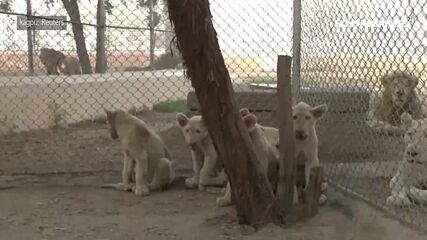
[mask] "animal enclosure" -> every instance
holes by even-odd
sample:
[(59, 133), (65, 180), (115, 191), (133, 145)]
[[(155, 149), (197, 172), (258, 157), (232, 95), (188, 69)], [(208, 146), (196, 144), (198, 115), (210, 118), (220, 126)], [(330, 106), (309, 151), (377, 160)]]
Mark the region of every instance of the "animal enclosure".
[[(293, 55), (292, 77), (295, 102), (304, 101), (312, 105), (327, 103), (328, 111), (317, 127), (319, 138), (319, 157), (331, 186), (361, 198), (403, 221), (420, 228), (425, 228), (427, 219), (427, 123), (416, 119), (416, 111), (408, 106), (417, 101), (423, 114), (419, 119), (427, 118), (427, 57), (425, 53), (427, 46), (427, 4), (422, 0), (404, 1), (393, 0), (333, 1), (307, 0), (293, 6), (292, 1), (263, 1), (259, 0), (233, 1), (211, 0), (211, 10), (222, 53), (230, 75), (239, 105), (253, 110), (263, 125), (277, 127), (277, 111), (276, 86), (277, 80), (276, 63), (278, 55)], [(23, 175), (85, 174), (121, 171), (121, 156), (119, 148), (109, 137), (103, 108), (111, 109), (137, 107), (138, 116), (159, 132), (177, 160), (179, 174), (186, 174), (191, 171), (190, 155), (175, 121), (176, 112), (191, 114), (198, 108), (191, 84), (185, 77), (185, 70), (178, 50), (174, 44), (174, 34), (164, 1), (138, 1), (121, 4), (117, 1), (110, 1), (104, 6), (105, 24), (98, 24), (97, 13), (101, 12), (96, 1), (82, 0), (78, 5), (81, 19), (73, 19), (61, 1), (32, 0), (30, 8), (23, 0), (1, 5), (0, 22), (0, 176)], [(81, 75), (47, 75), (39, 55), (41, 48), (53, 48), (65, 55), (88, 60)], [(36, 16), (67, 16), (66, 30), (17, 29), (19, 18), (26, 15)], [(376, 110), (381, 99), (390, 97), (386, 107), (394, 107), (398, 117), (392, 124), (380, 118)], [(73, 25), (83, 28), (83, 41), (75, 36)], [(397, 70), (409, 73), (414, 76), (398, 75), (387, 76)], [(409, 112), (414, 120), (400, 119), (403, 112)], [(106, 63), (106, 71), (96, 70), (96, 66), (102, 64), (101, 58)], [(103, 42), (105, 56), (100, 58), (98, 45)], [(96, 37), (100, 31), (105, 31), (104, 40)]]

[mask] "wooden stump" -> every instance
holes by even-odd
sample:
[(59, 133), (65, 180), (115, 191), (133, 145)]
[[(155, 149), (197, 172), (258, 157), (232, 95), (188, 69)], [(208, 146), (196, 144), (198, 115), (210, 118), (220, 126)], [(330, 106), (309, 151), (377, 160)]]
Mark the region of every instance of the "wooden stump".
[(322, 184), (324, 180), (323, 166), (316, 166), (311, 169), (310, 178), (308, 187), (306, 191), (302, 191), (305, 185), (304, 168), (304, 164), (297, 164), (297, 177), (296, 181), (298, 192), (299, 199), (298, 206), (296, 207), (299, 219), (311, 218), (317, 215), (319, 207), (319, 199), (322, 192), (321, 191)]

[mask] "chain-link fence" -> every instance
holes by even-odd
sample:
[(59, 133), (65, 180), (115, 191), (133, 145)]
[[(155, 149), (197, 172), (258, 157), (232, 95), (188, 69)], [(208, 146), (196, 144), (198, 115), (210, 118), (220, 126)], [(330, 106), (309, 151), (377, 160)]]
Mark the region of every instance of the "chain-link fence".
[(401, 118), (402, 113), (410, 113), (413, 119), (422, 119), (426, 117), (426, 57), (427, 5), (425, 1), (385, 1), (381, 0), (357, 1), (303, 1), (302, 7), (301, 94), (299, 98), (313, 103), (326, 102), (329, 106), (329, 113), (318, 129), (321, 135), (319, 150), (320, 159), (326, 166), (328, 178), (333, 184), (362, 198), (392, 213), (410, 223), (424, 227), (427, 220), (427, 209), (422, 205), (427, 203), (427, 154), (427, 120), (421, 120), (412, 122), (408, 116)]
[[(47, 1), (43, 0), (19, 1), (2, 0), (0, 19), (0, 131), (3, 136), (0, 140), (0, 175), (21, 174), (81, 173), (86, 172), (121, 171), (122, 159), (118, 144), (110, 139), (106, 128), (104, 108), (111, 109), (137, 107), (138, 116), (159, 132), (177, 160), (179, 169), (191, 169), (191, 156), (174, 119), (177, 112), (192, 113), (186, 97), (193, 90), (190, 83), (184, 76), (179, 53), (171, 43), (174, 35), (164, 1), (105, 1), (105, 25), (99, 14), (98, 1), (84, 0)], [(292, 4), (279, 1), (211, 1), (213, 19), (225, 60), (236, 90), (245, 93), (266, 91), (262, 83), (271, 84), (276, 82), (276, 60), (278, 53), (291, 55)], [(50, 20), (54, 16), (65, 16), (67, 20), (65, 30), (42, 30), (22, 28), (18, 31), (19, 18), (30, 14), (33, 18)], [(66, 74), (61, 68), (64, 57), (73, 57), (80, 60), (82, 74)], [(106, 71), (97, 70), (97, 66), (102, 64), (98, 49), (100, 44), (105, 46)], [(266, 107), (255, 98), (249, 96), (243, 105), (249, 105), (261, 111)], [(97, 38), (105, 29), (105, 39)], [(267, 114), (264, 120), (273, 120), (271, 114)]]
[[(159, 132), (178, 160), (180, 169), (191, 169), (190, 155), (176, 126), (175, 117), (177, 112), (192, 112), (194, 103), (186, 97), (193, 90), (189, 81), (185, 79), (178, 51), (171, 44), (174, 35), (168, 18), (167, 9), (163, 1), (105, 1), (105, 24), (100, 24), (98, 1), (56, 1), (33, 0), (29, 1), (3, 1), (0, 22), (0, 131), (3, 136), (0, 140), (0, 175), (34, 173), (120, 171), (122, 162), (118, 144), (110, 139), (105, 124), (104, 109), (137, 107), (138, 116)], [(426, 208), (413, 200), (427, 200), (418, 194), (423, 189), (427, 192), (426, 121), (410, 129), (407, 142), (402, 135), (407, 131), (400, 125), (400, 115), (407, 110), (417, 119), (415, 95), (420, 100), (419, 106), (425, 106), (426, 79), (425, 36), (427, 28), (427, 5), (422, 1), (330, 1), (310, 0), (302, 2), (302, 17), (301, 30), (301, 77), (294, 71), (294, 80), (298, 99), (314, 105), (328, 103), (329, 112), (317, 127), (320, 141), (319, 156), (331, 183), (363, 198), (413, 224), (420, 225), (426, 222)], [(211, 9), (222, 52), (241, 106), (255, 111), (262, 124), (275, 126), (277, 106), (275, 99), (277, 54), (294, 55), (300, 48), (293, 48), (293, 10), (292, 2), (251, 0), (227, 1), (211, 0)], [(81, 67), (82, 74), (47, 75), (46, 67), (40, 56), (44, 48), (51, 48), (86, 62)], [(67, 16), (66, 30), (17, 30), (18, 18), (28, 12), (35, 16)], [(101, 41), (96, 35), (105, 28), (105, 53), (106, 71), (96, 69), (103, 64), (97, 54)], [(416, 76), (418, 82), (413, 92), (414, 78), (406, 75), (381, 78), (396, 69), (404, 70)], [(47, 58), (53, 60), (52, 53)]]

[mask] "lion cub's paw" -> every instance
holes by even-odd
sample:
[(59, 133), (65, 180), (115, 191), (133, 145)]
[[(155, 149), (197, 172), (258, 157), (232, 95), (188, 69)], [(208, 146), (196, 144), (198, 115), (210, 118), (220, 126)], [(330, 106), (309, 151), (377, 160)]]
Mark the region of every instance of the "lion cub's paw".
[(133, 190), (135, 186), (134, 184), (130, 183), (126, 184), (123, 184), (122, 190), (125, 191), (133, 191)]
[(416, 203), (424, 205), (427, 204), (427, 192), (426, 190), (422, 190), (416, 187), (412, 186), (411, 186), (408, 191), (407, 193), (409, 198), (414, 200)]
[(206, 188), (203, 184), (199, 183), (198, 186), (198, 190), (203, 191), (207, 190), (206, 189)]
[(133, 186), (133, 192), (134, 192), (136, 196), (146, 196), (150, 195), (150, 191), (148, 187), (144, 186), (145, 187), (139, 187), (139, 188), (135, 186), (134, 188)]
[(386, 202), (387, 205), (389, 205), (397, 207), (407, 207), (411, 205), (411, 202), (409, 198), (403, 194), (397, 194), (399, 195), (394, 195), (387, 197)]
[(325, 181), (321, 183), (321, 192), (325, 192), (328, 186), (328, 182)]
[(325, 205), (328, 199), (326, 195), (325, 194), (321, 194), (319, 198), (319, 205)]
[(231, 204), (231, 200), (225, 197), (220, 197), (216, 199), (216, 202), (218, 206), (223, 207), (230, 206)]
[(192, 189), (197, 187), (198, 185), (199, 184), (194, 181), (194, 178), (190, 177), (192, 178), (189, 178), (185, 179), (185, 183), (186, 187)]

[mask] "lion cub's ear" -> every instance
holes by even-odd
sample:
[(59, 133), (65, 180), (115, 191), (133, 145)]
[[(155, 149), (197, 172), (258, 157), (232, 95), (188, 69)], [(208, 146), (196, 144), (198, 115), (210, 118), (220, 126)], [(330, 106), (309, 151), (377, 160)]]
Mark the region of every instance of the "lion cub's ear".
[(176, 117), (176, 121), (181, 128), (187, 125), (189, 120), (185, 114), (181, 113), (177, 113)]
[(254, 130), (255, 127), (257, 123), (257, 118), (256, 116), (252, 114), (249, 114), (245, 116), (244, 115), (243, 120), (249, 132)]
[(240, 113), (241, 117), (243, 117), (249, 114), (250, 112), (248, 108), (242, 108), (241, 110), (240, 108)]
[(110, 118), (114, 116), (114, 111), (109, 110), (105, 108), (104, 107), (104, 112), (105, 112), (108, 118)]
[(311, 110), (310, 110), (313, 115), (316, 119), (320, 119), (324, 116), (328, 109), (327, 105), (326, 104), (322, 104), (311, 108)]
[(400, 118), (401, 120), (402, 125), (405, 129), (409, 129), (409, 128), (412, 124), (413, 119), (411, 115), (408, 113), (406, 112), (402, 114)]
[(129, 109), (128, 110), (127, 112), (132, 115), (136, 116), (137, 115), (137, 111), (135, 106), (133, 106)]
[(114, 125), (114, 120), (117, 114), (117, 111), (114, 111), (108, 110), (104, 108), (104, 110), (106, 114), (106, 116), (107, 122)]

